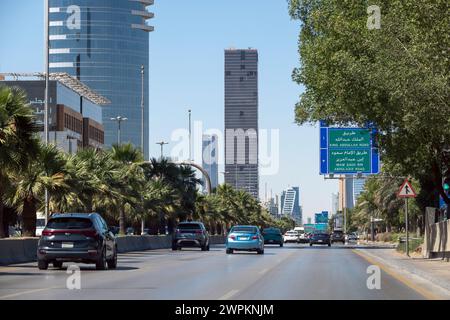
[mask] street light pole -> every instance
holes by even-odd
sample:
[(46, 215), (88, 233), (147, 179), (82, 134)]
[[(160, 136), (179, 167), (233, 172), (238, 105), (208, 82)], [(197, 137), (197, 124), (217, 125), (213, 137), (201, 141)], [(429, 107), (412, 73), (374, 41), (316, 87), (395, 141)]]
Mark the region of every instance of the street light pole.
[[(45, 144), (49, 144), (49, 132), (48, 127), (49, 123), (48, 115), (49, 117), (49, 46), (50, 48), (49, 39), (49, 0), (45, 0), (45, 54), (44, 52), (45, 60), (45, 95), (44, 100), (45, 98), (44, 113), (44, 136)], [(44, 196), (45, 204), (44, 209), (45, 217), (45, 221), (47, 224), (49, 212), (49, 195), (46, 187)]]
[(110, 118), (111, 121), (116, 121), (118, 124), (118, 130), (117, 141), (118, 147), (121, 143), (121, 122), (127, 121), (128, 119), (128, 118), (120, 116), (118, 116), (114, 118)]
[(191, 109), (188, 110), (189, 124), (189, 161), (192, 161), (191, 152), (192, 143), (191, 142)]
[[(144, 154), (144, 65), (141, 65), (141, 115), (141, 151), (144, 158), (145, 159), (147, 158)], [(143, 217), (141, 220), (141, 235), (144, 234), (145, 225), (145, 221)]]
[(163, 149), (164, 145), (168, 145), (170, 143), (163, 141), (155, 143), (159, 145), (160, 145), (161, 155), (161, 161), (163, 158)]

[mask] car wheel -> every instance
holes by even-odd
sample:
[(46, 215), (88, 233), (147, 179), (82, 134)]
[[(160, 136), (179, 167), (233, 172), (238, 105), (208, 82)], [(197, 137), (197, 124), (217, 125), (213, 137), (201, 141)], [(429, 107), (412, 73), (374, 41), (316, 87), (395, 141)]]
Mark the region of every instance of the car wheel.
[(280, 243), (280, 247), (283, 247), (283, 243)]
[(233, 250), (231, 249), (226, 249), (226, 254), (233, 254)]
[(117, 258), (118, 260), (117, 253), (117, 247), (116, 247), (113, 255), (112, 259), (111, 259), (107, 261), (107, 265), (109, 269), (116, 269), (117, 265)]
[(56, 268), (61, 269), (63, 265), (63, 262), (61, 261), (55, 261), (52, 263), (54, 268)]
[(207, 251), (210, 251), (210, 247), (209, 242), (206, 248)]
[(174, 251), (178, 250), (178, 246), (177, 245), (173, 243), (172, 246), (172, 250)]
[(328, 243), (328, 246), (331, 247), (331, 243)]
[(264, 250), (258, 249), (257, 252), (257, 254), (261, 255), (264, 254)]
[(201, 250), (204, 251), (208, 250), (207, 249), (207, 246), (205, 245), (203, 246), (201, 246)]
[(48, 268), (48, 262), (44, 260), (38, 260), (38, 269), (41, 270), (47, 270)]
[(103, 248), (102, 252), (96, 263), (96, 269), (99, 270), (106, 270), (107, 266), (107, 264), (105, 248)]
[(312, 245), (314, 244), (310, 243), (310, 247), (314, 246)]

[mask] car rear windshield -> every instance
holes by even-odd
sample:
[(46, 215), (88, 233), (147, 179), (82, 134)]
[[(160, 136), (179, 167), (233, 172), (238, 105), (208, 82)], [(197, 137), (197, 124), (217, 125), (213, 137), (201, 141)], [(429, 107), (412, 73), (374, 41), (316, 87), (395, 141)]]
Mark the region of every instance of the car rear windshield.
[(265, 229), (264, 228), (263, 233), (270, 234), (279, 234), (281, 233), (279, 229)]
[(298, 233), (293, 231), (289, 231), (291, 232), (288, 232), (285, 234), (290, 235), (298, 235)]
[(92, 228), (92, 223), (90, 219), (86, 218), (77, 218), (71, 217), (69, 218), (56, 218), (49, 220), (48, 225), (47, 223), (47, 228), (54, 229), (87, 229)]
[(181, 230), (198, 230), (202, 229), (200, 224), (190, 223), (186, 224), (179, 224), (177, 228)]
[(254, 227), (235, 227), (230, 231), (233, 233), (256, 233), (257, 231), (258, 230)]

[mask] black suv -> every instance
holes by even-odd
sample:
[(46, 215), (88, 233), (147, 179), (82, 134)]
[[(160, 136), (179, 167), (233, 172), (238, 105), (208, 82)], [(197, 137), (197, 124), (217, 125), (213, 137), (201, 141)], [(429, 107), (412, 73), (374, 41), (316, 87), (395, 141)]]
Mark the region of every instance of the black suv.
[(76, 213), (68, 214), (53, 214), (49, 220), (45, 228), (39, 241), (37, 250), (38, 264), (38, 269), (46, 270), (50, 262), (56, 268), (61, 268), (64, 262), (96, 263), (96, 270), (104, 270), (107, 268), (115, 269), (117, 265), (117, 246), (114, 234), (109, 230), (105, 221), (99, 214), (95, 213), (88, 214)]
[(199, 247), (203, 251), (209, 251), (210, 247), (210, 241), (208, 233), (202, 222), (183, 222), (179, 223), (173, 236), (172, 243), (172, 250), (181, 250), (182, 247)]
[(331, 235), (331, 243), (339, 242), (343, 242), (341, 243), (345, 244), (345, 236), (343, 232), (344, 231), (338, 230), (334, 230), (332, 234)]

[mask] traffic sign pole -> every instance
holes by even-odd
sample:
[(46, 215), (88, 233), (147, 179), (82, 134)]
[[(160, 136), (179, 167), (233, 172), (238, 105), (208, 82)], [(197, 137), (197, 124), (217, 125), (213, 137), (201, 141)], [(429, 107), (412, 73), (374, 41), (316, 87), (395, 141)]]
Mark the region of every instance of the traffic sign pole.
[(408, 209), (408, 198), (405, 198), (405, 218), (406, 236), (406, 254), (409, 258), (409, 226)]

